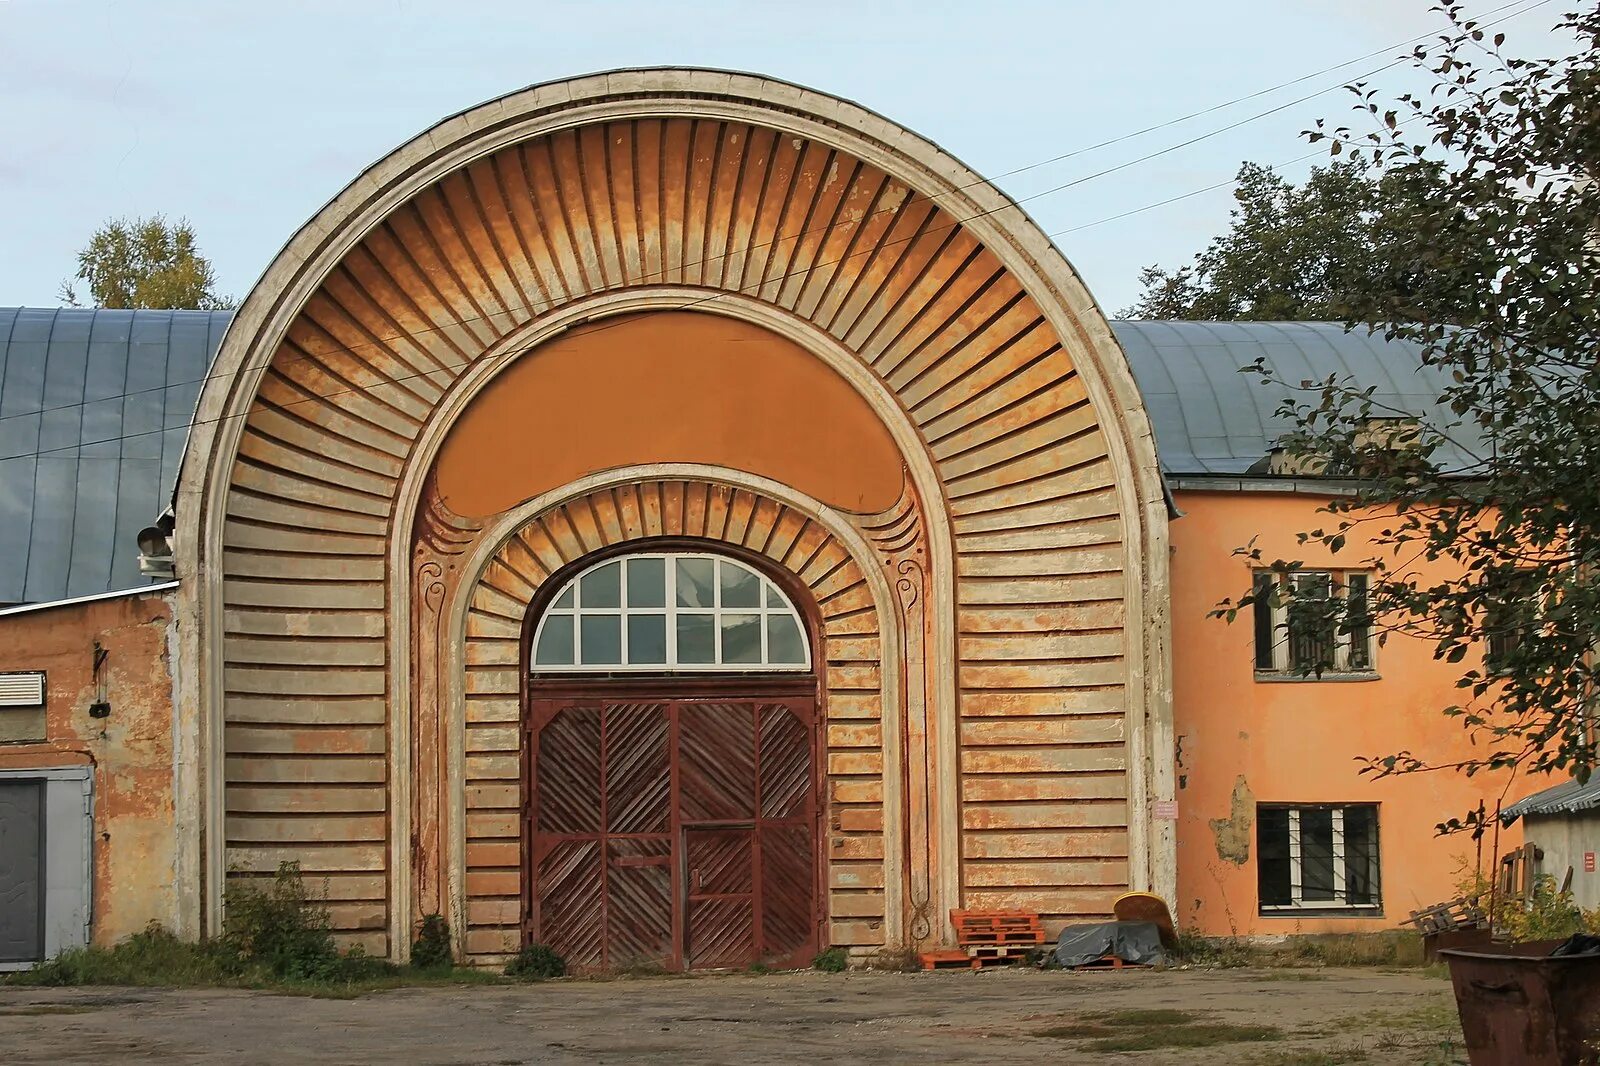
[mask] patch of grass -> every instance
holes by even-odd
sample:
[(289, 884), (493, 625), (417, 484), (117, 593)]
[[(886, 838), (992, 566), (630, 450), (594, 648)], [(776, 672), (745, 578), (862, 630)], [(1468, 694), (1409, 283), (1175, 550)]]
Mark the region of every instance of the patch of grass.
[(428, 970), (400, 967), (357, 953), (339, 956), (310, 975), (283, 976), (263, 962), (244, 959), (222, 942), (197, 943), (184, 941), (154, 926), (109, 948), (96, 946), (68, 950), (33, 969), (3, 976), (0, 983), (21, 986), (119, 986), (187, 988), (208, 987), (250, 988), (296, 995), (344, 998), (404, 987), (505, 983), (498, 974), (466, 969)]
[(285, 994), (327, 999), (353, 999), (370, 994), (409, 988), (443, 987), (469, 985), (505, 985), (513, 983), (501, 975), (489, 971), (466, 968), (454, 968), (445, 970), (396, 967), (391, 973), (339, 982), (323, 980), (278, 982), (247, 986)]
[(199, 943), (183, 941), (161, 927), (153, 925), (111, 947), (90, 946), (62, 951), (58, 956), (31, 969), (6, 975), (5, 984), (33, 986), (107, 985), (189, 987), (234, 986), (246, 983), (251, 976), (247, 963), (232, 948), (219, 942)]
[[(224, 935), (215, 941), (185, 942), (157, 924), (110, 947), (91, 946), (69, 950), (31, 969), (4, 977), (4, 984), (41, 986), (110, 985), (176, 987), (243, 987), (306, 995), (350, 996), (392, 988), (433, 984), (480, 983), (494, 976), (442, 968), (400, 967), (356, 948), (342, 954), (336, 946), (325, 902), (309, 893), (297, 864), (284, 863), (273, 878), (236, 881), (228, 887)], [(448, 946), (448, 928), (440, 924), (444, 944)]]
[(821, 972), (836, 973), (843, 972), (848, 968), (849, 960), (848, 952), (845, 948), (836, 946), (828, 948), (817, 954), (813, 961), (813, 968)]
[(1454, 1031), (1459, 1024), (1458, 1009), (1453, 1001), (1420, 1004), (1398, 1010), (1378, 1010), (1346, 1019), (1347, 1025), (1359, 1025), (1367, 1029), (1376, 1031), (1409, 1030), (1424, 1030), (1432, 1032)]
[(1104, 1025), (1117, 1028), (1144, 1026), (1166, 1026), (1194, 1024), (1199, 1017), (1189, 1010), (1169, 1009), (1132, 1009), (1099, 1014), (1092, 1016), (1095, 1020)]
[(1190, 931), (1179, 931), (1175, 953), (1176, 961), (1190, 965), (1211, 968), (1236, 968), (1258, 965), (1255, 957), (1260, 953), (1250, 945), (1236, 937), (1220, 938), (1209, 938)]
[(1310, 1050), (1288, 1050), (1263, 1052), (1242, 1061), (1241, 1066), (1344, 1066), (1367, 1061), (1370, 1054), (1363, 1048), (1355, 1044), (1338, 1048)]
[(1083, 1046), (1086, 1050), (1112, 1052), (1152, 1050), (1166, 1048), (1196, 1048), (1238, 1043), (1279, 1040), (1282, 1035), (1278, 1029), (1268, 1026), (1216, 1023), (1159, 1028), (1138, 1033), (1130, 1032), (1088, 1041)]
[(1147, 1010), (1129, 1010), (1088, 1015), (1075, 1022), (1038, 1031), (1034, 1035), (1039, 1037), (1083, 1041), (1082, 1050), (1112, 1052), (1152, 1050), (1166, 1048), (1195, 1048), (1237, 1043), (1279, 1040), (1283, 1035), (1276, 1027), (1201, 1021), (1193, 1012), (1171, 1009)]
[(1287, 953), (1295, 960), (1326, 966), (1349, 967), (1386, 966), (1419, 967), (1422, 963), (1422, 945), (1420, 935), (1408, 932), (1387, 932), (1383, 933), (1311, 935), (1297, 936), (1290, 941)]
[(1421, 937), (1410, 932), (1390, 932), (1355, 934), (1305, 934), (1292, 937), (1285, 943), (1271, 946), (1252, 943), (1237, 937), (1213, 938), (1182, 930), (1175, 953), (1178, 962), (1200, 967), (1225, 969), (1234, 968), (1388, 967), (1410, 972), (1422, 965)]

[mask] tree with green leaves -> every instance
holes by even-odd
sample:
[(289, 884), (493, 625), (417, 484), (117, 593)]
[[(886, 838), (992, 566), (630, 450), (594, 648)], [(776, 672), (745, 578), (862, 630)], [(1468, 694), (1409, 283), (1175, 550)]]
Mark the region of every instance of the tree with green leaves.
[(1141, 297), (1122, 314), (1130, 318), (1225, 320), (1338, 320), (1348, 315), (1350, 294), (1364, 289), (1381, 267), (1382, 234), (1405, 225), (1417, 197), (1427, 193), (1413, 177), (1375, 173), (1350, 160), (1315, 168), (1299, 187), (1268, 167), (1246, 161), (1238, 172), (1230, 227), (1186, 266), (1170, 271), (1154, 265), (1140, 272)]
[[(1459, 703), (1444, 710), (1471, 731), (1475, 755), (1442, 765), (1408, 751), (1373, 756), (1363, 770), (1379, 776), (1445, 768), (1471, 773), (1492, 770), (1589, 778), (1596, 762), (1596, 652), (1600, 640), (1600, 184), (1600, 0), (1588, 0), (1559, 23), (1576, 41), (1570, 53), (1552, 58), (1520, 58), (1453, 2), (1440, 8), (1452, 31), (1413, 53), (1413, 62), (1433, 80), (1431, 91), (1384, 104), (1376, 92), (1357, 85), (1359, 128), (1319, 126), (1308, 133), (1370, 182), (1407, 181), (1428, 194), (1408, 197), (1403, 224), (1375, 230), (1373, 270), (1357, 275), (1340, 297), (1349, 326), (1416, 343), (1425, 362), (1443, 370), (1439, 417), (1424, 417), (1405, 434), (1374, 434), (1374, 419), (1417, 413), (1384, 411), (1371, 388), (1336, 376), (1320, 381), (1280, 381), (1292, 390), (1281, 411), (1294, 427), (1284, 444), (1290, 456), (1359, 485), (1355, 495), (1331, 499), (1319, 526), (1299, 538), (1335, 553), (1359, 550), (1372, 574), (1365, 604), (1329, 602), (1325, 625), (1351, 632), (1368, 625), (1429, 640), (1435, 658), (1458, 669)], [(1259, 595), (1289, 596), (1292, 583), (1269, 584), (1218, 606), (1229, 618)], [(1491, 817), (1481, 809), (1440, 827), (1481, 831)], [(1257, 564), (1290, 573), (1300, 564), (1240, 549)]]
[(73, 281), (87, 281), (91, 301), (97, 306), (110, 308), (217, 309), (233, 306), (231, 300), (215, 292), (216, 276), (210, 260), (199, 253), (193, 228), (185, 219), (171, 224), (161, 215), (148, 218), (114, 219), (102, 226), (78, 255), (78, 270), (73, 280), (62, 283), (61, 296), (67, 305), (80, 305)]

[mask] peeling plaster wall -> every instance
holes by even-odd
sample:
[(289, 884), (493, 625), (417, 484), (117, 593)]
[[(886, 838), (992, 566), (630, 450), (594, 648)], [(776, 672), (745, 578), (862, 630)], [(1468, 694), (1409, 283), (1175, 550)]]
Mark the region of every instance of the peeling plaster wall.
[[(95, 824), (92, 942), (108, 945), (156, 921), (173, 928), (179, 923), (173, 881), (175, 846), (173, 791), (173, 691), (167, 644), (173, 613), (168, 595), (154, 592), (48, 608), (0, 618), (0, 671), (42, 670), (47, 672), (46, 740), (0, 744), (0, 770), (92, 765)], [(112, 705), (109, 717), (92, 719), (88, 709), (99, 697), (92, 669), (96, 641), (108, 652), (102, 670), (103, 697)]]
[[(1454, 897), (1459, 862), (1476, 859), (1473, 841), (1464, 837), (1439, 838), (1433, 826), (1485, 802), (1491, 810), (1507, 785), (1504, 775), (1439, 772), (1376, 780), (1360, 775), (1357, 759), (1408, 750), (1434, 760), (1469, 758), (1475, 752), (1458, 722), (1441, 712), (1460, 698), (1453, 684), (1458, 668), (1434, 662), (1427, 642), (1395, 636), (1376, 651), (1378, 680), (1264, 682), (1254, 679), (1252, 622), (1246, 613), (1231, 625), (1206, 615), (1224, 597), (1236, 597), (1249, 588), (1249, 564), (1231, 553), (1255, 537), (1265, 559), (1303, 559), (1307, 567), (1355, 567), (1373, 551), (1354, 540), (1336, 557), (1297, 542), (1294, 533), (1326, 523), (1316, 511), (1326, 500), (1308, 494), (1178, 492), (1181, 520), (1173, 522), (1173, 635), (1175, 724), (1178, 758), (1178, 891), (1174, 914), (1179, 926), (1208, 935), (1262, 936), (1390, 930), (1412, 910)], [(1296, 803), (1378, 803), (1383, 914), (1365, 917), (1260, 916), (1257, 896), (1256, 805)], [(1502, 854), (1521, 843), (1519, 827), (1499, 834)], [(1507, 803), (1545, 783), (1518, 782), (1504, 798)], [(1483, 862), (1492, 862), (1492, 843), (1484, 841)]]
[(1217, 857), (1238, 867), (1249, 861), (1251, 853), (1252, 837), (1254, 826), (1254, 797), (1244, 776), (1240, 775), (1236, 780), (1231, 796), (1228, 816), (1210, 819), (1209, 824), (1214, 838)]

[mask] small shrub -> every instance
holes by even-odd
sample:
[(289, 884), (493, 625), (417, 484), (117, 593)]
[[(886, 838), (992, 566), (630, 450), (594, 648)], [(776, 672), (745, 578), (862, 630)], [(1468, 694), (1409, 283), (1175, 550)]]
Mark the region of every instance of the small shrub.
[(829, 947), (818, 954), (813, 961), (813, 967), (819, 971), (831, 973), (843, 972), (848, 968), (849, 958), (847, 950), (841, 947)]
[(235, 882), (227, 887), (223, 942), (245, 960), (262, 964), (273, 976), (293, 980), (315, 980), (336, 977), (340, 969), (340, 957), (333, 939), (329, 915), (325, 905), (306, 890), (298, 862), (283, 862), (265, 889), (249, 882)]
[(1561, 892), (1554, 877), (1547, 874), (1536, 875), (1527, 898), (1522, 899), (1492, 893), (1493, 886), (1487, 877), (1471, 867), (1464, 860), (1459, 864), (1456, 888), (1463, 897), (1479, 900), (1486, 907), (1492, 895), (1494, 902), (1491, 923), (1496, 936), (1515, 942), (1564, 939), (1578, 932), (1600, 933), (1600, 908), (1586, 913), (1578, 907), (1570, 891)]
[(448, 969), (454, 962), (450, 931), (448, 924), (439, 913), (424, 916), (419, 927), (418, 934), (411, 947), (411, 964), (414, 968), (431, 970)]
[(536, 981), (565, 976), (566, 965), (563, 959), (551, 949), (541, 944), (530, 944), (520, 950), (516, 956), (506, 965), (505, 972), (506, 976), (523, 980)]

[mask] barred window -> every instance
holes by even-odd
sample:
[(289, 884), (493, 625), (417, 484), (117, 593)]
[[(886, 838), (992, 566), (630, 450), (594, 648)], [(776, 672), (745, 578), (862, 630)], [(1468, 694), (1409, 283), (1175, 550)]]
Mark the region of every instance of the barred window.
[(1486, 665), (1490, 673), (1503, 673), (1511, 659), (1539, 627), (1542, 605), (1538, 589), (1520, 572), (1500, 573), (1486, 582), (1483, 630), (1486, 641)]
[(1369, 599), (1370, 575), (1364, 571), (1298, 571), (1285, 575), (1270, 571), (1257, 571), (1254, 581), (1254, 610), (1255, 668), (1258, 674), (1313, 678), (1328, 672), (1339, 674), (1368, 674), (1374, 672), (1373, 638)]
[(1262, 805), (1257, 808), (1257, 853), (1259, 906), (1262, 914), (1308, 910), (1356, 911), (1371, 913), (1381, 908), (1377, 804), (1353, 805)]

